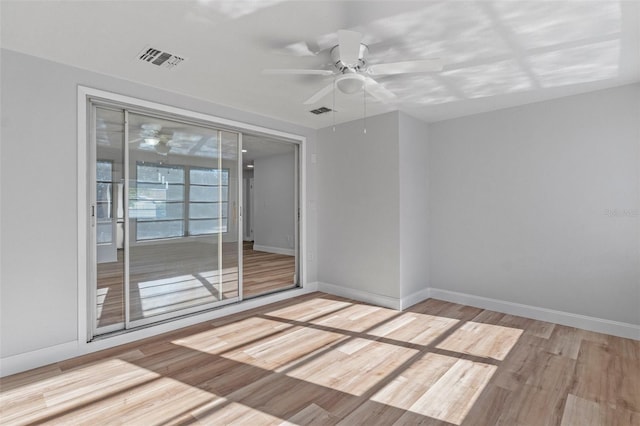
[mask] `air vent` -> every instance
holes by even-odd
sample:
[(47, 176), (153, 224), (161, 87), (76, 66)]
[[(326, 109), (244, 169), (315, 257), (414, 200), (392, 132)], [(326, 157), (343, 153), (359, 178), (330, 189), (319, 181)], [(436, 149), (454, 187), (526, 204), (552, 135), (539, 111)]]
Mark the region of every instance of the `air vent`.
[(162, 51), (158, 49), (150, 47), (145, 47), (138, 55), (138, 59), (142, 61), (150, 63), (154, 65), (159, 66), (166, 68), (173, 68), (185, 60), (184, 58), (167, 52)]
[(312, 113), (316, 115), (318, 115), (332, 111), (330, 108), (325, 107), (321, 107), (310, 111)]

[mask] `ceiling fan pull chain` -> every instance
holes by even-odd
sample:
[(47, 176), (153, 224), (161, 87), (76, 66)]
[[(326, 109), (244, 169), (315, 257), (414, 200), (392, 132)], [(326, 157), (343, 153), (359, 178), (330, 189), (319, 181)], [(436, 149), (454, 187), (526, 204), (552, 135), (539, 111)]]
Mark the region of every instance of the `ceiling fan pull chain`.
[(366, 126), (366, 79), (363, 83), (363, 133), (365, 134), (367, 133)]
[(334, 75), (333, 84), (333, 91), (332, 89), (333, 97), (332, 114), (333, 122), (333, 132), (335, 132), (335, 95), (336, 83), (336, 79)]

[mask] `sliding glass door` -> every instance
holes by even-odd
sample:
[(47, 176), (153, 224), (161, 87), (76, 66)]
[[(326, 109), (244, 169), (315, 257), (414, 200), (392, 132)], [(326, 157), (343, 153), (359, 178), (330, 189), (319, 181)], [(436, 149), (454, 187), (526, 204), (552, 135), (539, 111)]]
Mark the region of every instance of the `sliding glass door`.
[(136, 327), (204, 310), (238, 300), (240, 294), (239, 257), (241, 242), (239, 231), (239, 162), (240, 140), (239, 134), (181, 120), (93, 104), (95, 190), (92, 197), (94, 215), (96, 269), (94, 335)]
[(92, 299), (94, 303), (93, 318), (94, 328), (106, 332), (124, 329), (125, 313), (124, 280), (125, 275), (124, 260), (124, 175), (125, 137), (124, 110), (102, 107), (92, 108), (93, 129), (92, 134), (94, 160), (92, 160), (95, 183), (91, 188), (92, 198), (91, 212), (92, 218), (91, 225), (94, 232), (94, 249), (93, 275), (96, 279), (96, 286)]

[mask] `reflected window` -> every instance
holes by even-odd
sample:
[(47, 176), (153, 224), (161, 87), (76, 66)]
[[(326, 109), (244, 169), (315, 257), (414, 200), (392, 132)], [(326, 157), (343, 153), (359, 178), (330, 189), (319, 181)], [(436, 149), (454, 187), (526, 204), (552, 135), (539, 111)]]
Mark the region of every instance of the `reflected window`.
[[(135, 185), (130, 188), (130, 217), (136, 219), (136, 240), (140, 241), (181, 237), (192, 235), (203, 235), (227, 232), (229, 170), (158, 164), (137, 162)], [(185, 179), (189, 176), (188, 185)], [(184, 210), (188, 206), (188, 214)]]
[(168, 238), (184, 236), (185, 169), (180, 166), (168, 166), (157, 164), (137, 163), (137, 174), (136, 185), (130, 189), (130, 217), (136, 219), (136, 237), (137, 241)]
[(96, 163), (96, 210), (97, 232), (97, 244), (110, 244), (113, 239), (113, 230), (112, 226), (113, 214), (113, 161), (98, 160)]
[(189, 235), (200, 235), (227, 232), (228, 197), (229, 171), (225, 169), (196, 168), (194, 166), (190, 171), (189, 200)]

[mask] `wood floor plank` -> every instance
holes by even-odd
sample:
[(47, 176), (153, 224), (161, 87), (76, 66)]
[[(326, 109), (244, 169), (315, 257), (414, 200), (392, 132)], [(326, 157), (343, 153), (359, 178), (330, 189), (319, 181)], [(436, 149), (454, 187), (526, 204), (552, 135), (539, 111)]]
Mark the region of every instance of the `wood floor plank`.
[(597, 425), (640, 426), (640, 342), (431, 299), (400, 312), (321, 293), (312, 293), (136, 342), (0, 379), (0, 424), (172, 425), (187, 424), (291, 425), (295, 424), (480, 426)]
[(561, 426), (588, 426), (617, 425), (640, 426), (640, 413), (627, 410), (623, 408), (613, 408), (606, 404), (596, 402), (580, 398), (569, 393), (561, 422)]
[(583, 341), (580, 350), (576, 365), (575, 384), (570, 392), (576, 396), (588, 400), (601, 402), (633, 411), (640, 412), (640, 361), (621, 357), (619, 353), (613, 352), (611, 347), (605, 344), (596, 343), (592, 341)]
[(332, 424), (337, 423), (337, 419), (321, 407), (313, 403), (311, 403), (299, 412), (287, 419), (287, 421), (280, 423), (280, 426), (288, 426), (314, 424), (318, 425), (325, 424)]
[(481, 426), (494, 425), (498, 424), (501, 415), (509, 409), (509, 398), (512, 392), (496, 385), (492, 379), (492, 383), (487, 384), (480, 395), (467, 414), (462, 424), (464, 426)]

